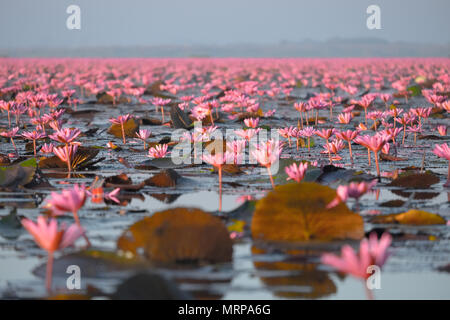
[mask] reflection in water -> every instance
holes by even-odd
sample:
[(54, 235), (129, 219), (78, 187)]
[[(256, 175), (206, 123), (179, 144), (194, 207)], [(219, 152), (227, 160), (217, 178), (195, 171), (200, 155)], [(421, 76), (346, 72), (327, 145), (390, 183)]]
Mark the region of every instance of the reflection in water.
[[(324, 297), (337, 292), (336, 284), (330, 278), (328, 272), (317, 270), (318, 264), (309, 262), (310, 258), (318, 257), (321, 252), (316, 250), (307, 249), (305, 250), (289, 250), (284, 252), (289, 256), (277, 261), (261, 261), (253, 260), (254, 267), (262, 274), (260, 278), (268, 288), (273, 291), (276, 296), (287, 298), (305, 298), (312, 299)], [(253, 255), (269, 254), (266, 250), (253, 246), (251, 249)], [(275, 275), (263, 276), (268, 271), (279, 271), (281, 275)], [(288, 274), (284, 273), (289, 270)], [(308, 290), (301, 290), (305, 288)]]

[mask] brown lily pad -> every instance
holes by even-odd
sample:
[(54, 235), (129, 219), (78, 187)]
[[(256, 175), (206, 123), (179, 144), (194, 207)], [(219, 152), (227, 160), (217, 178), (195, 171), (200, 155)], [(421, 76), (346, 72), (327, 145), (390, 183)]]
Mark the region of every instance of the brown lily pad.
[(177, 180), (181, 177), (175, 170), (171, 169), (165, 169), (167, 170), (163, 170), (157, 174), (146, 180), (145, 179), (145, 184), (150, 186), (163, 187), (175, 187), (177, 183)]
[(336, 191), (328, 187), (314, 183), (301, 183), (299, 184), (289, 184), (278, 186), (265, 197), (257, 202), (255, 212), (253, 216), (251, 229), (253, 238), (268, 241), (286, 241), (290, 242), (315, 240), (326, 241), (338, 239), (360, 239), (364, 236), (363, 223), (362, 217), (348, 209), (344, 202), (335, 207), (327, 210), (326, 206), (336, 197)]
[(135, 223), (118, 239), (117, 246), (120, 250), (133, 253), (135, 255), (140, 253), (151, 261), (163, 263), (196, 263), (207, 262), (212, 263), (229, 262), (232, 258), (232, 242), (225, 226), (219, 218), (215, 217), (210, 214), (199, 209), (183, 208), (177, 208), (155, 213), (152, 217), (147, 217)]
[[(126, 137), (134, 138), (136, 133), (139, 129), (139, 125), (134, 119), (130, 119), (125, 123), (124, 124), (124, 132)], [(121, 125), (119, 124), (112, 124), (110, 128), (108, 129), (108, 133), (113, 135), (118, 138), (122, 138), (122, 132)]]
[(127, 174), (123, 173), (118, 175), (112, 176), (105, 178), (105, 183), (118, 184), (122, 184), (131, 185), (132, 183), (131, 177), (130, 179)]
[[(232, 175), (238, 175), (243, 173), (243, 172), (238, 165), (232, 164), (226, 164), (222, 165), (222, 170), (225, 174)], [(215, 166), (213, 170), (214, 172), (218, 172), (217, 168)]]
[(405, 201), (398, 199), (394, 200), (391, 200), (381, 203), (380, 206), (385, 207), (400, 207), (404, 205), (405, 203)]
[(397, 214), (393, 214), (378, 216), (374, 217), (371, 222), (374, 223), (395, 223), (411, 225), (433, 225), (446, 224), (446, 220), (442, 217), (440, 215), (420, 210), (413, 209), (406, 212)]
[(430, 172), (421, 173), (411, 172), (405, 172), (399, 176), (388, 185), (391, 186), (409, 188), (415, 188), (424, 189), (428, 188), (432, 185), (437, 183), (441, 180), (436, 175)]
[(404, 161), (408, 160), (407, 158), (395, 157), (395, 156), (382, 153), (380, 155), (380, 159), (384, 161)]

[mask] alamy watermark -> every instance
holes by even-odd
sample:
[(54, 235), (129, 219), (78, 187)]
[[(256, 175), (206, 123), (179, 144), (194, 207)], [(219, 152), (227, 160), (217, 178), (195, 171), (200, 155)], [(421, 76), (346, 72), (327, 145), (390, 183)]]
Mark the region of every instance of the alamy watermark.
[(71, 275), (67, 278), (66, 283), (66, 285), (67, 289), (72, 290), (77, 290), (81, 289), (81, 270), (79, 266), (77, 265), (69, 265), (66, 270), (66, 273)]
[(72, 30), (80, 30), (81, 28), (81, 8), (77, 5), (71, 5), (67, 7), (66, 12), (69, 15), (66, 20), (66, 25), (67, 29)]
[(367, 273), (371, 275), (366, 279), (366, 285), (369, 290), (380, 289), (381, 289), (381, 270), (379, 266), (375, 265), (369, 265), (367, 269)]
[(381, 28), (381, 8), (377, 5), (371, 5), (366, 9), (366, 13), (370, 15), (367, 19), (366, 21), (366, 25), (369, 30), (380, 30)]

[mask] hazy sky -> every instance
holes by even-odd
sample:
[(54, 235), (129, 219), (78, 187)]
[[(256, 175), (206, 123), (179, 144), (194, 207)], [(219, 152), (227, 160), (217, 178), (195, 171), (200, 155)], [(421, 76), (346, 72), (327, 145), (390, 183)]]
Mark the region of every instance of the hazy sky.
[[(405, 41), (439, 43), (450, 43), (450, 0), (269, 0), (76, 0), (0, 0), (0, 48), (91, 46), (121, 45), (196, 44), (223, 44), (248, 42), (259, 43), (277, 43), (283, 40), (298, 41), (306, 39), (323, 40), (335, 37), (377, 37), (393, 41)], [(366, 9), (371, 3), (381, 6), (381, 22), (382, 30), (368, 30), (366, 26)], [(66, 25), (67, 14), (65, 9), (71, 4), (79, 5), (81, 9), (81, 30), (67, 30)]]

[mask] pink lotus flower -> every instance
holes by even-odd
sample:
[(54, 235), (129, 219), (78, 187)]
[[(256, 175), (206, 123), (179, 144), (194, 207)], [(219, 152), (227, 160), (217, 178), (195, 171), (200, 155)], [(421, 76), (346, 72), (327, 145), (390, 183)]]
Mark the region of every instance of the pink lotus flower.
[(48, 136), (52, 139), (59, 142), (63, 143), (67, 145), (69, 144), (73, 144), (75, 139), (81, 134), (81, 131), (78, 129), (65, 128), (63, 129), (58, 130), (53, 134)]
[(313, 127), (306, 126), (308, 127), (304, 127), (304, 129), (300, 130), (298, 134), (299, 136), (306, 137), (308, 142), (308, 151), (310, 151), (310, 139), (315, 133), (315, 131)]
[(436, 128), (436, 129), (439, 133), (442, 136), (446, 136), (447, 132), (447, 126), (443, 125), (438, 125)]
[(227, 151), (231, 154), (229, 155), (233, 158), (233, 162), (235, 165), (240, 164), (242, 163), (242, 159), (243, 157), (246, 144), (246, 140), (235, 140), (231, 141), (228, 141), (226, 144)]
[(44, 144), (41, 149), (40, 152), (41, 152), (45, 154), (53, 153), (53, 151), (54, 145), (50, 143), (51, 144), (44, 143)]
[[(384, 233), (378, 241), (376, 233), (371, 233), (369, 239), (365, 238), (360, 243), (359, 253), (357, 255), (350, 245), (344, 245), (341, 250), (341, 257), (328, 253), (323, 254), (321, 258), (322, 263), (333, 267), (339, 271), (353, 276), (360, 279), (364, 280), (368, 279), (371, 273), (369, 266), (375, 265), (381, 268), (386, 262), (390, 254), (388, 250), (392, 242), (392, 238), (390, 234)], [(370, 294), (368, 298), (372, 298)]]
[(226, 153), (215, 153), (214, 155), (208, 154), (202, 156), (202, 160), (217, 168), (219, 177), (219, 211), (223, 210), (222, 209), (222, 167), (225, 163), (230, 162), (230, 159), (234, 156), (228, 152), (224, 152)]
[[(367, 151), (371, 150), (374, 154), (375, 159), (376, 163), (376, 167), (378, 178), (380, 175), (380, 170), (379, 166), (378, 153), (382, 148), (386, 142), (386, 140), (382, 138), (377, 136), (372, 136), (367, 135), (363, 136), (359, 136), (354, 139), (355, 142), (364, 146), (369, 150)], [(370, 164), (370, 152), (369, 154), (369, 166)]]
[(348, 185), (339, 185), (336, 191), (337, 195), (336, 198), (327, 205), (327, 208), (332, 208), (338, 205), (339, 203), (347, 201), (348, 198), (353, 198), (357, 200), (363, 195), (372, 189), (376, 184), (376, 180), (369, 183), (365, 182), (356, 183), (358, 182), (352, 182)]
[(252, 128), (256, 128), (258, 126), (259, 122), (259, 118), (246, 118), (248, 119), (244, 119), (244, 122), (247, 127)]
[(288, 139), (289, 145), (290, 148), (291, 146), (291, 142), (290, 138), (292, 137), (296, 137), (297, 135), (297, 131), (298, 129), (292, 126), (284, 128), (282, 128), (278, 129), (278, 133), (283, 137)]
[(143, 141), (144, 145), (144, 151), (146, 148), (146, 140), (150, 137), (151, 133), (151, 131), (146, 129), (140, 129), (138, 133), (136, 133), (137, 138)]
[(235, 130), (234, 133), (239, 136), (241, 137), (249, 142), (260, 130), (259, 128), (257, 129), (251, 129)]
[(63, 147), (53, 147), (53, 152), (61, 161), (66, 162), (68, 170), (68, 177), (70, 177), (72, 167), (71, 164), (74, 158), (78, 148), (78, 144), (74, 144), (72, 145), (67, 145)]
[(342, 113), (338, 115), (338, 122), (342, 124), (347, 124), (351, 122), (352, 116), (351, 112), (345, 112), (347, 113)]
[(132, 118), (133, 117), (129, 114), (125, 114), (127, 115), (123, 115), (116, 117), (118, 118), (112, 118), (108, 120), (114, 124), (119, 124), (121, 127), (123, 142), (125, 145), (126, 143), (126, 141), (124, 129), (124, 124)]
[(303, 128), (303, 113), (306, 112), (307, 112), (307, 104), (304, 102), (300, 102), (298, 103), (294, 103), (294, 107), (300, 114), (300, 118), (299, 122), (300, 124), (300, 128)]
[(152, 147), (149, 149), (148, 156), (152, 158), (164, 158), (169, 152), (167, 152), (168, 146), (167, 144), (159, 144), (154, 147)]
[(433, 153), (439, 157), (447, 159), (449, 161), (448, 168), (448, 172), (447, 181), (446, 185), (450, 184), (450, 148), (446, 143), (440, 145), (436, 144), (433, 150)]
[(33, 141), (33, 145), (34, 155), (36, 158), (36, 140), (40, 139), (45, 137), (46, 135), (45, 133), (36, 131), (31, 131), (33, 132), (25, 132), (21, 135), (25, 138)]
[(272, 186), (272, 188), (275, 188), (274, 182), (272, 176), (270, 168), (271, 168), (272, 164), (279, 160), (282, 151), (282, 147), (278, 141), (270, 140), (264, 143), (260, 143), (259, 145), (255, 145), (255, 150), (252, 151), (251, 154), (262, 166), (266, 167), (269, 175)]
[(171, 101), (171, 99), (165, 99), (157, 97), (156, 97), (152, 99), (152, 103), (156, 106), (159, 107), (157, 106), (161, 107), (162, 121), (164, 124), (164, 106), (169, 104)]
[(51, 194), (50, 199), (46, 201), (46, 207), (50, 209), (53, 215), (57, 216), (69, 212), (73, 213), (76, 223), (80, 226), (80, 222), (78, 216), (78, 212), (83, 206), (86, 200), (86, 196), (87, 194), (84, 185), (80, 186), (76, 184), (71, 188), (62, 190), (61, 193), (53, 192)]
[(77, 224), (73, 224), (67, 228), (63, 223), (59, 229), (56, 219), (50, 219), (48, 222), (43, 216), (39, 216), (36, 223), (28, 219), (22, 219), (21, 222), (23, 226), (33, 237), (38, 245), (48, 252), (48, 258), (46, 276), (46, 286), (49, 291), (51, 289), (53, 258), (54, 252), (74, 244), (77, 239), (84, 234), (84, 229)]
[(335, 134), (338, 139), (340, 139), (344, 140), (348, 142), (348, 146), (350, 155), (351, 162), (353, 163), (352, 151), (351, 142), (352, 141), (358, 136), (359, 132), (358, 130), (352, 131), (353, 130), (349, 130), (345, 131), (340, 131), (342, 132), (336, 131)]
[(16, 127), (8, 131), (2, 132), (1, 131), (0, 135), (7, 138), (10, 138), (10, 140), (13, 146), (16, 153), (17, 155), (18, 153), (15, 143), (13, 139), (13, 137), (17, 136), (17, 131), (18, 133), (19, 129), (20, 128)]
[(117, 188), (112, 191), (104, 195), (104, 198), (108, 200), (111, 200), (119, 204), (121, 203), (117, 197), (119, 194), (121, 189), (119, 188)]
[(288, 176), (289, 177), (285, 180), (294, 180), (298, 183), (300, 183), (303, 179), (308, 166), (308, 163), (304, 162), (306, 163), (301, 163), (297, 165), (298, 164), (294, 163), (292, 165), (285, 167), (285, 171)]

